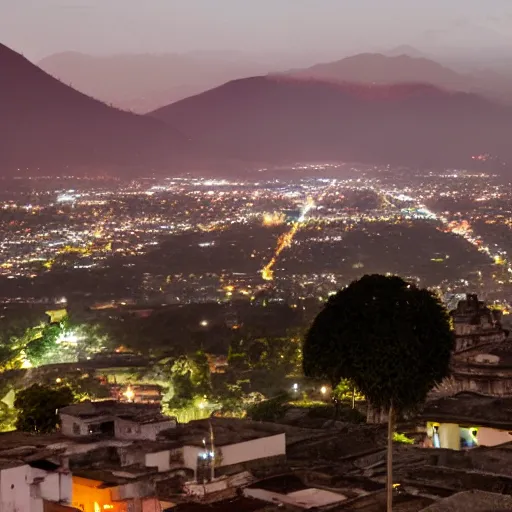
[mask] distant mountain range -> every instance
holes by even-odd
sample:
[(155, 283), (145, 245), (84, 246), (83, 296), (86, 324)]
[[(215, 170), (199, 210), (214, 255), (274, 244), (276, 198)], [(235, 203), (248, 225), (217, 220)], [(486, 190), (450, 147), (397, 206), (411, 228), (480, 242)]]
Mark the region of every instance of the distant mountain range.
[(119, 165), (126, 169), (135, 166), (166, 168), (189, 158), (193, 152), (190, 140), (184, 135), (157, 119), (133, 114), (112, 108), (77, 91), (53, 78), (15, 52), (0, 44), (0, 69), (9, 71), (0, 73), (0, 170), (28, 169), (32, 173), (38, 169), (53, 170), (57, 173), (63, 173), (65, 169), (85, 168), (99, 172)]
[[(268, 75), (236, 80), (154, 111), (144, 116), (124, 112), (84, 95), (49, 75), (12, 50), (0, 45), (0, 69), (10, 70), (0, 75), (0, 175), (49, 173), (53, 175), (84, 172), (99, 174), (135, 171), (139, 174), (157, 171), (169, 174), (186, 170), (247, 168), (254, 165), (336, 160), (432, 166), (466, 165), (474, 154), (490, 153), (512, 163), (512, 148), (508, 141), (512, 126), (512, 109), (472, 93), (446, 90), (447, 82), (457, 84), (457, 74), (424, 59), (412, 59), (415, 65), (431, 70), (446, 87), (440, 88), (429, 83), (389, 84), (378, 76), (391, 78), (386, 65), (359, 71), (359, 78), (372, 79), (372, 84), (349, 83), (336, 73), (341, 69), (361, 69), (353, 62), (362, 59), (371, 62), (404, 62), (412, 69), (411, 58), (374, 56), (360, 56), (329, 65), (320, 65), (305, 71), (273, 76)], [(403, 73), (399, 77), (404, 80), (411, 75)]]
[(278, 68), (275, 62), (267, 64), (252, 60), (239, 54), (194, 53), (190, 54), (133, 54), (106, 56), (92, 56), (74, 52), (55, 54), (40, 61), (39, 66), (48, 73), (83, 93), (116, 107), (138, 113), (146, 113), (221, 85), (231, 80), (278, 72), (304, 78), (312, 78), (333, 81), (380, 84), (413, 83), (424, 83), (447, 89), (482, 94), (494, 99), (512, 104), (512, 78), (495, 72), (485, 71), (460, 73), (429, 58), (414, 48), (404, 45), (393, 49), (385, 54), (371, 53), (362, 53), (336, 61), (314, 65), (308, 68), (285, 71)]
[(212, 88), (234, 79), (267, 73), (270, 69), (266, 65), (248, 60), (236, 55), (211, 54), (207, 53), (185, 54), (133, 54), (106, 56), (92, 56), (74, 52), (66, 52), (49, 56), (37, 64), (48, 73), (88, 95), (120, 108), (140, 113), (146, 113), (160, 107)]
[(429, 59), (418, 57), (412, 57), (404, 54), (396, 56), (387, 56), (380, 54), (365, 53), (353, 56), (334, 62), (318, 64), (307, 69), (295, 71), (289, 74), (304, 78), (314, 78), (322, 80), (347, 82), (385, 84), (408, 83), (425, 83), (456, 90), (468, 88), (468, 77), (462, 75)]
[(470, 161), (471, 155), (487, 152), (512, 160), (512, 148), (508, 141), (512, 123), (512, 110), (470, 93), (446, 91), (426, 84), (372, 85), (329, 83), (313, 79), (303, 79), (287, 76), (265, 76), (233, 81), (215, 89), (181, 101), (156, 111), (150, 116), (179, 127), (184, 132), (223, 153), (246, 159), (272, 162), (339, 159), (347, 161), (357, 161), (419, 165), (464, 165)]
[(385, 52), (385, 56), (386, 55), (390, 57), (401, 56), (405, 55), (406, 56), (417, 58), (428, 58), (428, 55), (418, 49), (406, 44), (400, 45), (389, 50)]
[[(467, 73), (459, 73), (430, 59), (420, 56), (420, 52), (407, 46), (394, 49), (387, 55), (372, 53), (359, 54), (333, 62), (318, 64), (306, 69), (294, 70), (287, 73), (297, 77), (306, 78), (312, 78), (329, 81), (377, 84), (417, 83), (430, 84), (444, 89), (478, 93), (503, 102), (512, 103), (512, 80), (495, 72), (486, 71)], [(401, 51), (405, 53), (396, 54)]]

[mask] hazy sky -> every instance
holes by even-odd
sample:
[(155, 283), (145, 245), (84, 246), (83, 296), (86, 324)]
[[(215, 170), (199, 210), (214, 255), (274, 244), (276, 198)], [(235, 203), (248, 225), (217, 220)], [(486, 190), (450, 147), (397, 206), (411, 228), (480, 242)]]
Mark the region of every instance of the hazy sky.
[(126, 52), (181, 52), (201, 50), (234, 50), (248, 52), (308, 53), (329, 56), (339, 53), (389, 48), (401, 44), (412, 44), (424, 49), (431, 46), (476, 47), (512, 44), (512, 0), (0, 0), (0, 41), (32, 59), (36, 59), (55, 52), (70, 50), (99, 54)]

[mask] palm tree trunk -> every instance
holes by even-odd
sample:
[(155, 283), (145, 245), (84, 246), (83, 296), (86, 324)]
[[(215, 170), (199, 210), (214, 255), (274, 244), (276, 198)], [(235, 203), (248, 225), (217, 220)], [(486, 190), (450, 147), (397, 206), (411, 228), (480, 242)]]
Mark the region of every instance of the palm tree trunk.
[(387, 512), (392, 512), (393, 492), (393, 445), (394, 423), (394, 415), (393, 402), (390, 403), (388, 418), (388, 428), (387, 451), (387, 485), (386, 489), (387, 493)]
[(353, 385), (352, 390), (352, 409), (355, 409), (355, 388)]

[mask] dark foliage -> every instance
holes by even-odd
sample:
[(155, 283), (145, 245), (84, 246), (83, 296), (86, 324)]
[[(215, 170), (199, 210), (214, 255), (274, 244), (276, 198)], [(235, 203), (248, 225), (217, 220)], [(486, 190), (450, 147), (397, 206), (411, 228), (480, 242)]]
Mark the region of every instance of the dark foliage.
[(290, 398), (288, 394), (283, 394), (274, 398), (266, 400), (250, 406), (247, 410), (247, 416), (254, 421), (270, 421), (268, 422), (276, 421), (284, 417), (286, 411), (291, 407), (287, 404)]
[(351, 379), (374, 406), (388, 408), (392, 404), (398, 410), (407, 410), (424, 400), (430, 389), (448, 375), (453, 339), (448, 316), (440, 301), (429, 291), (408, 283), (398, 277), (387, 277), (379, 275), (366, 275), (332, 297), (316, 318), (305, 339), (303, 350), (303, 365), (305, 374), (311, 377), (329, 379), (332, 383), (344, 378)]
[(57, 410), (74, 402), (75, 398), (72, 391), (69, 387), (63, 386), (57, 388), (39, 384), (35, 384), (17, 393), (14, 405), (18, 411), (18, 415), (16, 423), (16, 428), (22, 431), (36, 433), (49, 433), (55, 431), (58, 425), (58, 419)]

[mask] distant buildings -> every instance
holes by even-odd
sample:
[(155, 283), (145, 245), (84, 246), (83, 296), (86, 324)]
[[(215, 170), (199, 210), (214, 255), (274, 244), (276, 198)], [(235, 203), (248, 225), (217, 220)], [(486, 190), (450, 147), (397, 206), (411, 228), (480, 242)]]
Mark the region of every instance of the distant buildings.
[(98, 402), (83, 402), (65, 407), (59, 411), (61, 422), (61, 433), (68, 437), (86, 437), (98, 434), (125, 440), (150, 440), (155, 441), (159, 433), (167, 429), (176, 428), (177, 424), (176, 419), (162, 415), (159, 406), (153, 406), (145, 404), (126, 403), (111, 400)]
[(206, 493), (226, 491), (251, 479), (244, 471), (252, 467), (266, 467), (282, 463), (286, 458), (286, 438), (279, 426), (269, 429), (262, 425), (242, 421), (213, 419), (178, 426), (175, 420), (161, 415), (159, 408), (151, 405), (106, 401), (102, 402), (84, 402), (66, 407), (60, 410), (62, 424), (61, 433), (47, 436), (36, 436), (15, 432), (0, 435), (0, 512), (67, 512), (70, 508), (86, 512), (159, 512), (172, 505), (172, 501), (183, 499), (182, 493), (200, 496)]
[(468, 294), (465, 300), (459, 301), (457, 308), (451, 312), (455, 333), (455, 349), (452, 361), (452, 377), (440, 386), (440, 391), (446, 394), (452, 394), (462, 391), (471, 391), (495, 396), (512, 395), (512, 343), (509, 339), (509, 332), (503, 328), (501, 311), (490, 309), (474, 294)]

